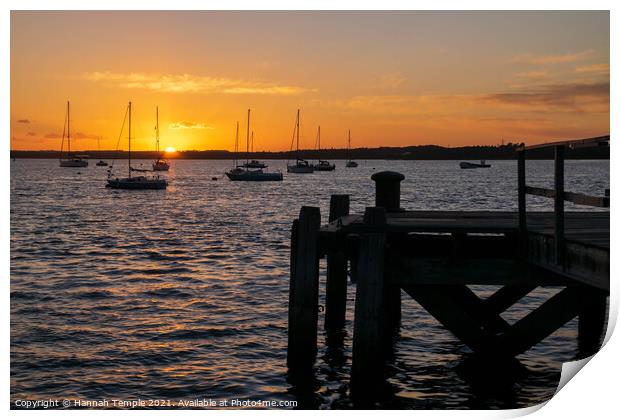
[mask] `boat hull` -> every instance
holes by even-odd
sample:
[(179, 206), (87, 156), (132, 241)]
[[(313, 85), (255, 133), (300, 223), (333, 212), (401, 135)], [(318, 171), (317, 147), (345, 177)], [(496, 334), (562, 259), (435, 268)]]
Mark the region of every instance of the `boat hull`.
[(489, 164), (477, 164), (469, 162), (460, 162), (460, 164), (459, 164), (461, 169), (470, 169), (485, 168), (489, 168), (492, 166)]
[(302, 174), (313, 173), (315, 169), (311, 166), (287, 166), (287, 172), (292, 173)]
[(317, 165), (313, 165), (314, 172), (315, 171), (334, 171), (336, 167), (335, 164), (319, 164)]
[(261, 172), (255, 172), (251, 171), (245, 172), (232, 172), (226, 172), (226, 176), (232, 181), (253, 181), (257, 182), (266, 181), (282, 181), (283, 177), (282, 173), (278, 172), (271, 173)]
[(170, 167), (170, 165), (166, 163), (167, 164), (153, 164), (152, 167), (153, 171), (168, 171)]
[(120, 178), (108, 179), (106, 187), (114, 189), (141, 190), (159, 190), (166, 189), (168, 184), (165, 179), (150, 179), (143, 177), (135, 177), (131, 178)]
[(74, 159), (76, 160), (61, 160), (60, 163), (60, 167), (87, 167), (88, 165), (88, 161), (83, 160), (79, 159)]

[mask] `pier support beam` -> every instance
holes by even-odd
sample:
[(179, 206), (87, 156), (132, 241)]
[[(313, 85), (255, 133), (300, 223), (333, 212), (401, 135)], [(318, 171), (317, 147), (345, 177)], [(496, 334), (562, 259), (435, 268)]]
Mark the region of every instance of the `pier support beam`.
[[(345, 319), (347, 292), (347, 259), (345, 253), (345, 245), (341, 244), (328, 252), (327, 257), (326, 303), (325, 316), (325, 329), (328, 331), (338, 331), (343, 329), (345, 325)], [(330, 223), (339, 218), (349, 214), (350, 200), (348, 195), (331, 195), (330, 206), (329, 221)], [(339, 239), (344, 242), (344, 238)]]
[(289, 303), (287, 367), (291, 370), (311, 370), (315, 361), (317, 350), (318, 296), (318, 234), (320, 226), (320, 208), (302, 206), (299, 219), (294, 221), (292, 230), (291, 247), (291, 269)]

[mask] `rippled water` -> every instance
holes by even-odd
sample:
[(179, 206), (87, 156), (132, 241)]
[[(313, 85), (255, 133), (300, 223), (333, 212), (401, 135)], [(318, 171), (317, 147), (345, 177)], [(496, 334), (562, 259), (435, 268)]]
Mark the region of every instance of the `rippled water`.
[[(104, 188), (106, 168), (59, 168), (56, 160), (19, 160), (11, 163), (11, 399), (73, 398), (78, 399), (158, 399), (235, 398), (297, 400), (301, 407), (347, 408), (351, 349), (353, 285), (349, 287), (347, 334), (343, 348), (328, 350), (320, 331), (315, 388), (310, 391), (290, 387), (286, 375), (286, 342), (290, 227), (302, 204), (320, 206), (325, 222), (330, 194), (350, 194), (352, 211), (359, 212), (375, 201), (371, 173), (391, 169), (407, 175), (402, 187), (402, 206), (408, 209), (514, 210), (516, 206), (516, 161), (497, 161), (491, 169), (462, 171), (454, 161), (362, 161), (358, 169), (346, 169), (340, 161), (335, 172), (285, 176), (283, 183), (233, 183), (222, 175), (229, 161), (173, 161), (169, 175), (170, 185), (166, 191), (115, 191)], [(381, 403), (387, 407), (414, 408), (496, 408), (525, 406), (544, 401), (555, 391), (561, 362), (576, 356), (575, 320), (520, 358), (530, 374), (500, 392), (480, 389), (455, 372), (467, 349), (408, 297), (403, 299), (403, 324), (389, 380), (395, 392)], [(609, 161), (567, 161), (567, 190), (602, 195), (609, 186)], [(551, 161), (528, 162), (528, 185), (552, 186)], [(555, 290), (539, 290), (506, 314), (512, 322)], [(531, 208), (550, 209), (552, 201), (530, 198)], [(286, 162), (275, 160), (270, 167), (284, 169)], [(483, 295), (493, 290), (489, 287), (475, 289)]]

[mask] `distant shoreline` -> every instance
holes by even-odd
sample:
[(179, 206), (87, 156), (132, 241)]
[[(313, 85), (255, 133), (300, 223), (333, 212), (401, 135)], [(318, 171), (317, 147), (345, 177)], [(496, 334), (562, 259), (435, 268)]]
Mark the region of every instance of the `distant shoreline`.
[[(257, 152), (249, 153), (241, 152), (237, 154), (238, 159), (283, 160), (294, 159), (296, 155), (309, 160), (323, 159), (328, 160), (343, 160), (347, 159), (360, 160), (497, 160), (513, 160), (517, 158), (516, 148), (520, 145), (510, 143), (502, 146), (467, 146), (450, 148), (434, 145), (395, 147), (361, 148), (352, 149), (350, 152), (345, 149), (303, 150), (298, 153), (284, 152)], [(235, 158), (235, 153), (224, 150), (206, 150), (202, 151), (178, 151), (173, 154), (165, 154), (166, 159), (188, 159), (231, 160)], [(567, 159), (610, 159), (609, 148), (584, 148), (567, 151)], [(37, 151), (10, 150), (10, 158), (23, 159), (59, 159), (60, 151), (49, 150)], [(99, 151), (85, 150), (74, 153), (88, 155), (90, 159), (125, 159), (127, 151)], [(553, 159), (553, 150), (548, 149), (528, 150), (528, 159)], [(160, 155), (154, 151), (132, 151), (132, 159), (155, 159)]]

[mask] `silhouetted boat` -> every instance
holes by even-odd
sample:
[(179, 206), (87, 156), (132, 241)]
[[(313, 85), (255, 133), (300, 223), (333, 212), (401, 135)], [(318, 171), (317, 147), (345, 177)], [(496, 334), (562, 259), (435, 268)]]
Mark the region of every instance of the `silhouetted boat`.
[[(98, 160), (100, 161), (96, 163), (96, 166), (103, 167), (107, 167), (108, 165), (108, 163), (102, 160)], [(98, 153), (101, 154), (100, 149), (100, 139), (98, 136), (97, 141), (98, 149)]]
[(156, 107), (156, 128), (155, 126), (156, 134), (156, 150), (159, 156), (159, 157), (152, 165), (153, 171), (168, 171), (171, 165), (164, 159), (162, 155), (159, 154), (160, 150), (159, 132), (158, 113), (158, 107)]
[[(61, 145), (61, 149), (59, 163), (60, 167), (88, 167), (88, 161), (82, 158), (86, 157), (82, 155), (71, 155), (71, 142), (70, 119), (70, 104), (67, 100), (66, 120), (63, 129), (63, 133)], [(62, 158), (62, 154), (64, 143), (65, 133), (65, 129), (67, 136), (67, 154), (65, 159)]]
[[(269, 167), (266, 164), (257, 160), (250, 160), (245, 162), (242, 166), (246, 168), (257, 169), (263, 169)], [(254, 150), (253, 144), (254, 140), (254, 133), (252, 130), (251, 134), (250, 145), (250, 150), (253, 154)]]
[[(252, 170), (248, 165), (249, 161), (246, 160), (245, 165), (238, 165), (237, 155), (238, 157), (238, 143), (239, 123), (237, 122), (235, 145), (235, 153), (234, 168), (226, 172), (226, 176), (232, 181), (283, 181), (283, 175), (280, 171), (272, 172), (267, 172), (260, 168)], [(246, 153), (249, 153), (249, 142), (250, 120), (250, 109), (248, 109), (247, 126)]]
[(351, 151), (351, 142), (350, 129), (348, 132), (348, 141), (347, 154), (347, 158), (346, 167), (349, 168), (354, 168), (358, 167), (358, 163), (350, 159)]
[[(314, 173), (314, 167), (307, 161), (297, 156), (295, 164), (291, 165), (287, 164), (287, 172), (292, 173), (304, 174), (307, 173)], [(293, 142), (296, 137), (296, 147), (297, 155), (299, 155), (299, 135), (300, 115), (300, 111), (298, 108), (295, 127), (293, 135)], [(292, 150), (292, 143), (291, 148)]]
[(136, 176), (132, 176), (132, 172), (147, 172), (147, 170), (141, 169), (134, 169), (131, 165), (131, 102), (129, 102), (128, 107), (128, 177), (124, 178), (112, 177), (112, 167), (108, 171), (108, 177), (106, 187), (114, 189), (129, 189), (134, 190), (157, 189), (166, 189), (168, 184), (166, 180), (158, 176), (154, 177), (150, 177), (142, 175)]
[[(314, 170), (317, 171), (331, 171), (335, 170), (335, 164), (330, 164), (328, 161), (319, 159), (317, 164), (313, 165)], [(318, 127), (317, 136), (317, 150), (319, 154), (320, 152), (320, 126)]]
[(467, 169), (486, 168), (490, 168), (491, 166), (490, 164), (486, 164), (485, 160), (481, 160), (479, 164), (475, 163), (467, 162), (460, 162), (460, 165), (459, 163), (461, 169)]

